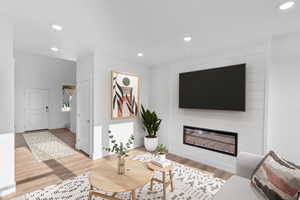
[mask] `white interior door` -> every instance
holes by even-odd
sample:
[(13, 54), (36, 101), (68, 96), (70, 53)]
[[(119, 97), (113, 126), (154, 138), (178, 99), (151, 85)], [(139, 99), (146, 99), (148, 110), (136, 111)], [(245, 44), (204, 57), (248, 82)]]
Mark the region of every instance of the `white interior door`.
[(77, 132), (78, 130), (77, 139), (77, 148), (78, 148), (88, 154), (90, 154), (91, 153), (90, 148), (90, 119), (90, 86), (89, 81), (85, 81), (83, 82), (78, 84), (77, 97)]
[(25, 130), (28, 131), (35, 130), (48, 129), (49, 108), (48, 103), (48, 90), (36, 89), (28, 89), (27, 91), (26, 89), (25, 99), (26, 103), (25, 110)]

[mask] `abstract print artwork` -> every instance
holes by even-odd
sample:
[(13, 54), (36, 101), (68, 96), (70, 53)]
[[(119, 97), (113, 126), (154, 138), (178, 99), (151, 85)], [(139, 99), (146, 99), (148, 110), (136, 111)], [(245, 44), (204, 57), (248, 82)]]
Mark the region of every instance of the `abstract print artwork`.
[(137, 75), (129, 73), (116, 71), (112, 71), (112, 119), (132, 118), (136, 116), (138, 112), (139, 100), (139, 78)]

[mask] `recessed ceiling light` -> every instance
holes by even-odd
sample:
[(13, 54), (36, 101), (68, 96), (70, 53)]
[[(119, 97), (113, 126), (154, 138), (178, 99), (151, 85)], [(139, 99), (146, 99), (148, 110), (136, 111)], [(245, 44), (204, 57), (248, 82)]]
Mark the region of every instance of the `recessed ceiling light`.
[(63, 27), (59, 25), (55, 24), (54, 23), (51, 27), (55, 30), (60, 31), (64, 28)]
[(54, 52), (58, 52), (60, 50), (56, 47), (51, 47), (51, 50)]
[(293, 1), (288, 1), (283, 3), (279, 6), (280, 11), (281, 10), (286, 10), (292, 8), (295, 4), (295, 2)]
[(185, 42), (189, 42), (193, 39), (192, 38), (191, 36), (188, 36), (184, 37), (184, 39)]
[(143, 57), (145, 55), (142, 53), (138, 53), (137, 56), (139, 57)]

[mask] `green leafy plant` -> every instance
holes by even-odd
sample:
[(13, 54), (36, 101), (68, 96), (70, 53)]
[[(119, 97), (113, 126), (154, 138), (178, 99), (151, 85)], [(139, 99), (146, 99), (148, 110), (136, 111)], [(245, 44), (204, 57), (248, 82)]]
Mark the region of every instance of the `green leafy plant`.
[(134, 142), (134, 137), (135, 136), (131, 135), (128, 140), (125, 144), (122, 142), (118, 142), (111, 133), (109, 130), (109, 138), (110, 142), (112, 145), (112, 147), (103, 148), (108, 152), (115, 153), (119, 155), (120, 156), (127, 156), (127, 154), (132, 146)]
[(144, 127), (148, 134), (146, 137), (151, 138), (156, 138), (157, 131), (159, 130), (160, 126), (162, 120), (158, 118), (157, 114), (153, 111), (151, 113), (151, 111), (147, 109), (146, 111), (144, 108), (142, 104), (141, 109), (142, 107), (141, 114)]
[(155, 151), (160, 154), (164, 154), (168, 152), (168, 151), (165, 145), (161, 144), (159, 144), (156, 148), (156, 150)]

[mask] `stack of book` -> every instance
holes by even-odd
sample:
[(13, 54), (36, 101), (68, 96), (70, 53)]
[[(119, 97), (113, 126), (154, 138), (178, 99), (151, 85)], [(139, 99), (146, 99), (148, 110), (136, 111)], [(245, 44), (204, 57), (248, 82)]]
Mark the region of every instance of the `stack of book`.
[(157, 159), (155, 159), (151, 161), (151, 163), (159, 167), (163, 168), (168, 166), (171, 165), (171, 162), (167, 160), (161, 161), (163, 160)]

